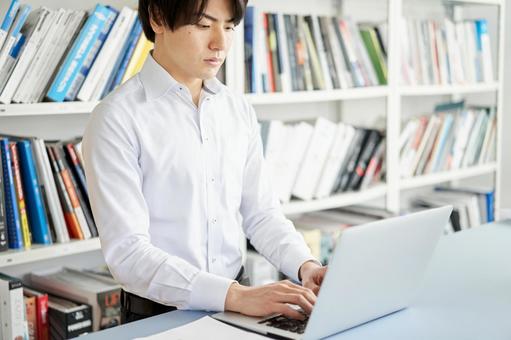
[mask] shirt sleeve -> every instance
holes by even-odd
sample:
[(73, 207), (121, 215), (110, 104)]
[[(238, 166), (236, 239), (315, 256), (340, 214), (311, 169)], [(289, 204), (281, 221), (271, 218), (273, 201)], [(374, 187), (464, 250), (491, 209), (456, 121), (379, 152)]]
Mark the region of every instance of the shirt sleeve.
[(135, 124), (131, 122), (129, 115), (119, 107), (102, 103), (95, 109), (84, 134), (83, 145), (84, 166), (93, 214), (98, 228), (104, 258), (116, 280), (127, 290), (133, 293), (163, 304), (175, 306), (180, 309), (199, 309), (215, 311), (223, 311), (227, 292), (233, 280), (202, 271), (181, 258), (169, 254), (151, 243), (149, 231), (150, 225), (149, 209), (143, 194), (143, 171), (139, 164), (140, 146), (137, 137)]
[(250, 105), (246, 104), (249, 115), (249, 123), (250, 135), (248, 145), (248, 154), (244, 173), (242, 199), (240, 210), (243, 220), (243, 227), (246, 235), (256, 249), (277, 268), (286, 275), (294, 280), (299, 281), (298, 277), (300, 266), (307, 261), (312, 261), (319, 263), (312, 255), (301, 234), (297, 232), (291, 221), (285, 218), (279, 201), (272, 187), (270, 177), (263, 157), (262, 144), (259, 132), (259, 128), (254, 110)]

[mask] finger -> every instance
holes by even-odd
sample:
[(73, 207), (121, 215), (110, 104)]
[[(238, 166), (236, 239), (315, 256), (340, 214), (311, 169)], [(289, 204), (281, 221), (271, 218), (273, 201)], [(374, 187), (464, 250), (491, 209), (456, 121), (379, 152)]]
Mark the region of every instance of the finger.
[[(316, 301), (316, 296), (315, 294), (310, 287), (306, 286), (302, 286), (294, 285), (293, 287), (289, 287), (287, 291), (290, 293), (297, 293), (303, 295), (310, 303), (314, 305)], [(313, 282), (312, 285), (314, 286)]]
[(296, 305), (302, 308), (302, 309), (306, 314), (310, 314), (311, 313), (313, 308), (313, 304), (309, 302), (306, 297), (302, 295), (297, 293), (292, 293), (294, 294), (280, 294), (279, 297), (279, 302), (287, 303)]
[(275, 306), (275, 312), (283, 315), (290, 318), (299, 320), (303, 320), (305, 319), (305, 315), (294, 309), (284, 303), (280, 303)]
[(323, 267), (317, 272), (317, 276), (314, 279), (315, 283), (318, 283), (316, 284), (321, 285), (325, 275), (327, 271), (327, 267)]
[(315, 297), (317, 298), (317, 294), (318, 296), (320, 286), (314, 283), (307, 283), (305, 287), (311, 290)]

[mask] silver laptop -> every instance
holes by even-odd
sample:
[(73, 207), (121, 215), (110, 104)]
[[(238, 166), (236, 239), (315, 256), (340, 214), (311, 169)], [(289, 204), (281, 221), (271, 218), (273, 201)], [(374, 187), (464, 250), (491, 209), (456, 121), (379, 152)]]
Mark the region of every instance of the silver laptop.
[(243, 328), (267, 335), (293, 339), (316, 339), (328, 336), (408, 307), (416, 292), (432, 254), (452, 211), (451, 205), (398, 217), (377, 221), (345, 230), (339, 238), (314, 308), (308, 319), (304, 322), (288, 319), (281, 315), (260, 318), (250, 317), (231, 312), (219, 313), (212, 315), (215, 319)]

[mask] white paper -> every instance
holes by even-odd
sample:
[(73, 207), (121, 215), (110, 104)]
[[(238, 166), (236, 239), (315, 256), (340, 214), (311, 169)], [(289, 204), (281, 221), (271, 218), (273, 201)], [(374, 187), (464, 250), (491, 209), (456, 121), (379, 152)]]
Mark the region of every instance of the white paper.
[(164, 340), (173, 339), (177, 340), (200, 339), (204, 339), (211, 338), (212, 334), (216, 339), (231, 340), (237, 340), (241, 339), (246, 340), (254, 340), (267, 339), (266, 337), (231, 326), (207, 316), (197, 320), (176, 328), (149, 336), (135, 339), (136, 340)]

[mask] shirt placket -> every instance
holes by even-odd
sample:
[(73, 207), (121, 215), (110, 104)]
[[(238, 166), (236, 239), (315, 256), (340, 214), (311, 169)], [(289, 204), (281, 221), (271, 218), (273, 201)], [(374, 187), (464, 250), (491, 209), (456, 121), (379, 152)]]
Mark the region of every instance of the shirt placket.
[(216, 137), (213, 130), (215, 126), (213, 122), (214, 118), (211, 111), (211, 98), (208, 94), (201, 103), (199, 107), (199, 113), (200, 131), (205, 158), (204, 171), (206, 183), (206, 203), (207, 225), (207, 259), (208, 271), (212, 273), (220, 273), (219, 269), (220, 265), (219, 249), (221, 242), (220, 238), (221, 234), (217, 200), (219, 179), (218, 169), (217, 144)]

